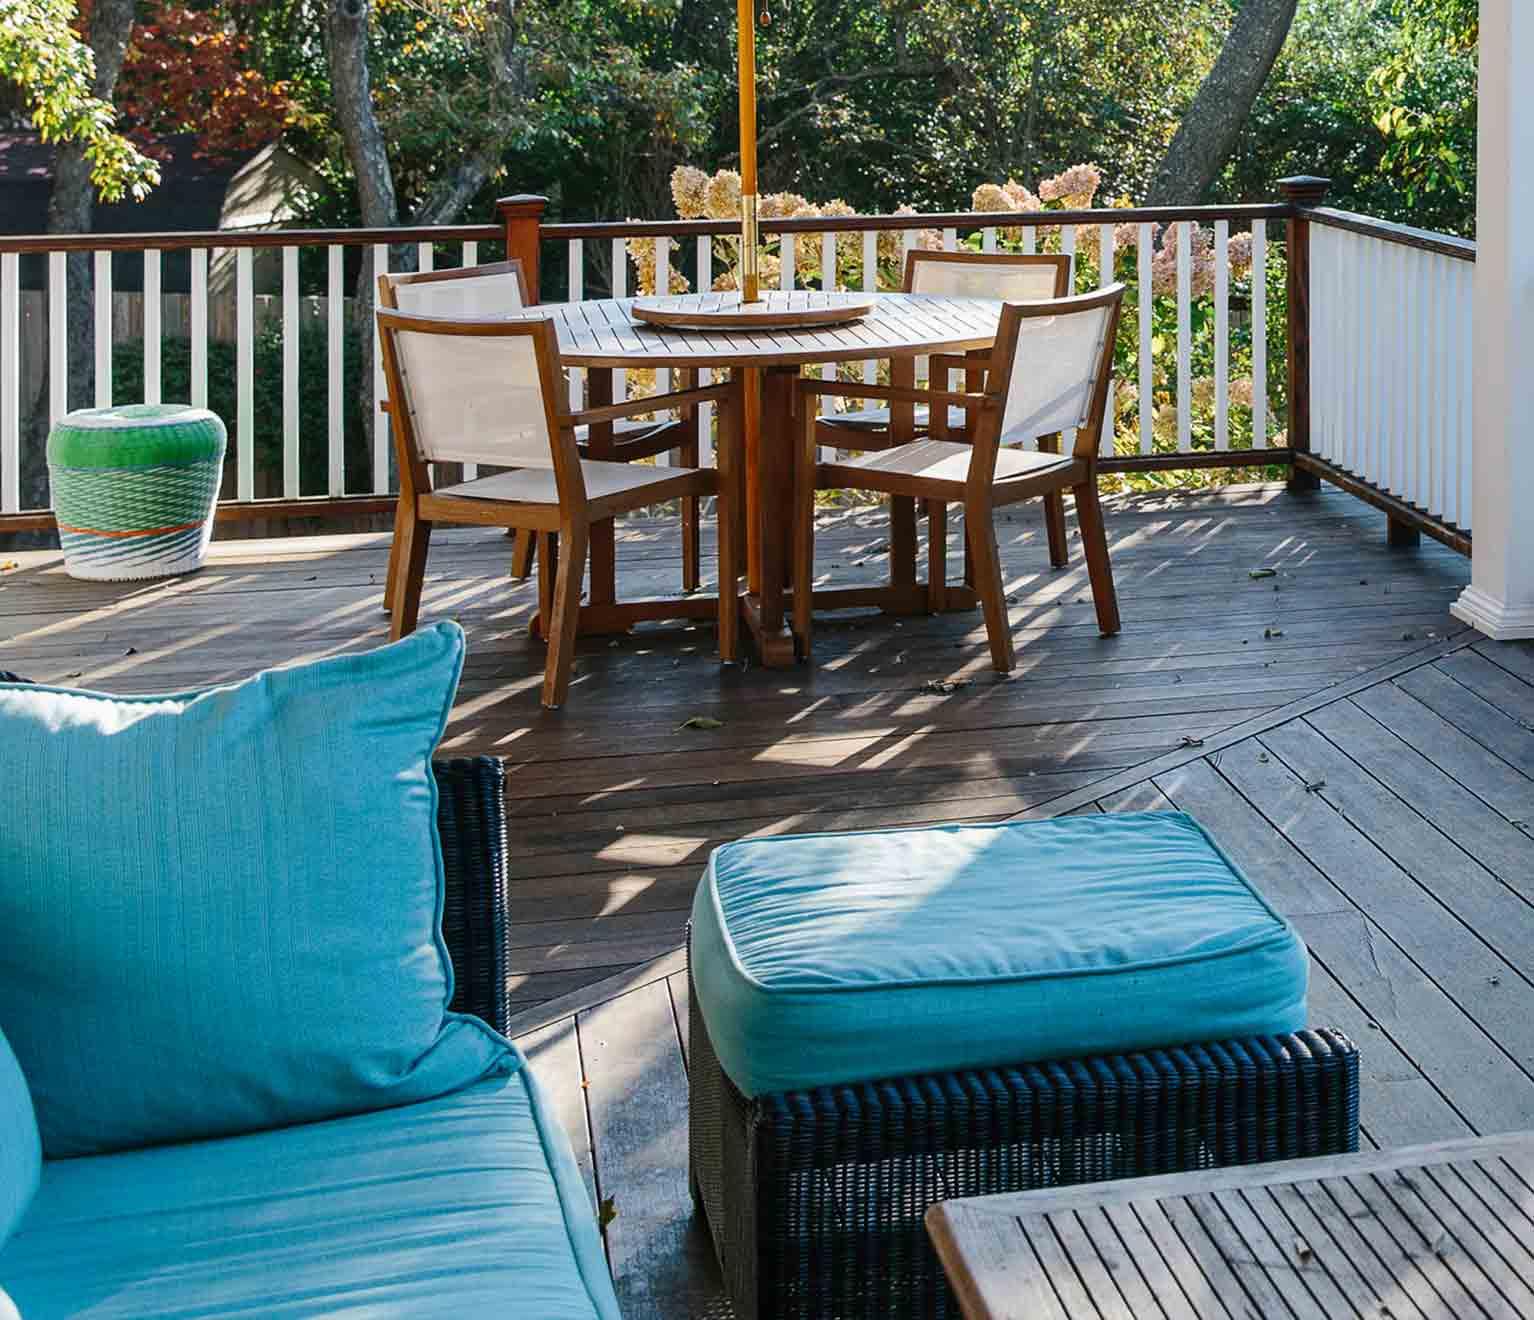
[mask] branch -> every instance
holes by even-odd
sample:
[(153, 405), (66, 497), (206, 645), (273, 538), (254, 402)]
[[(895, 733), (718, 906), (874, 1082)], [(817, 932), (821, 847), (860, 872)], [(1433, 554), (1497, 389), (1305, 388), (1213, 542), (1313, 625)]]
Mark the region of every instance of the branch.
[(778, 138), (795, 122), (825, 103), (830, 95), (862, 82), (884, 78), (912, 78), (936, 76), (948, 67), (940, 61), (920, 64), (899, 64), (864, 70), (859, 72), (830, 75), (815, 82), (784, 90), (776, 94), (775, 98), (807, 96), (806, 101), (758, 136), (758, 146), (768, 146)]

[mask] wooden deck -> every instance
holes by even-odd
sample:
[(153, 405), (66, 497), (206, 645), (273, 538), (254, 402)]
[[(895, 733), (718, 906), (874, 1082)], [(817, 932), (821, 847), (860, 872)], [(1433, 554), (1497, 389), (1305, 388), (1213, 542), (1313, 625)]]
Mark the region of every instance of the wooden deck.
[[(1102, 796), (1075, 793), (1061, 803), (1081, 811), (1175, 808), (1189, 811), (1208, 827), (1281, 912), (1294, 921), (1312, 950), (1311, 1019), (1347, 1031), (1360, 1045), (1363, 1144), (1383, 1148), (1534, 1128), (1534, 647), (1481, 643), (1464, 636), (1437, 658), (1412, 657), (1388, 679), (1355, 681), (1257, 725), (1163, 757), (1134, 783), (1115, 776)], [(713, 1262), (692, 1213), (686, 1182), (686, 980), (680, 955), (634, 977), (632, 989), (525, 1036), (521, 1043), (556, 1096), (596, 1200), (612, 1214), (606, 1242), (626, 1317), (727, 1316)], [(1267, 1286), (1287, 1285), (1282, 1265)]]
[[(1010, 682), (990, 675), (978, 617), (850, 618), (819, 629), (815, 667), (792, 672), (719, 669), (706, 630), (657, 630), (584, 644), (571, 704), (554, 714), (536, 706), (541, 653), (525, 636), (531, 590), (505, 583), (506, 542), (480, 533), (446, 537), (432, 557), (424, 617), (455, 616), (470, 633), (470, 659), (446, 748), (508, 757), (513, 773), (516, 909), (523, 946), (521, 1041), (556, 1095), (595, 1201), (609, 1203), (608, 1253), (628, 1318), (727, 1315), (686, 1192), (685, 982), (678, 950), (687, 903), (709, 847), (742, 834), (1172, 805), (1196, 814), (1303, 933), (1313, 952), (1312, 1018), (1350, 1032), (1362, 1047), (1365, 1140), (1382, 1147), (1534, 1127), (1534, 647), (1485, 644), (1452, 622), (1446, 607), (1468, 578), (1466, 561), (1439, 547), (1387, 550), (1380, 516), (1341, 495), (1294, 498), (1273, 487), (1110, 501), (1109, 532), (1126, 624), (1119, 639), (1098, 639), (1081, 566), (1050, 572), (1039, 523), (1023, 514), (1001, 528), (1021, 664)], [(70, 582), (54, 554), (20, 553), (0, 576), (0, 669), (113, 690), (167, 690), (239, 677), (265, 665), (376, 644), (386, 540), (378, 536), (221, 544), (205, 572), (177, 583), (109, 586)], [(871, 580), (882, 566), (883, 521), (876, 513), (828, 514), (820, 564), (828, 572)], [(670, 586), (680, 573), (670, 525), (632, 524), (620, 545), (621, 582), (630, 593)], [(695, 714), (719, 727), (681, 728)]]
[[(1426, 653), (1458, 630), (1446, 607), (1468, 578), (1466, 561), (1435, 545), (1402, 552), (1385, 547), (1381, 516), (1341, 495), (1295, 498), (1274, 486), (1108, 501), (1109, 532), (1125, 625), (1115, 640), (1098, 637), (1080, 556), (1063, 572), (1049, 570), (1040, 515), (1027, 505), (1000, 524), (1020, 665), (1010, 682), (991, 673), (979, 614), (894, 619), (856, 614), (817, 628), (815, 667), (789, 671), (719, 668), (709, 628), (659, 628), (583, 643), (569, 704), (554, 714), (537, 705), (543, 649), (526, 636), (534, 588), (506, 580), (507, 542), (493, 531), (447, 532), (434, 541), (422, 618), (456, 617), (469, 632), (470, 655), (445, 750), (506, 756), (513, 776), (516, 898), (523, 964), (517, 1003), (530, 1011), (676, 948), (695, 880), (710, 847), (741, 834), (1001, 817), (1038, 806), (1402, 657)], [(380, 606), (386, 535), (221, 542), (202, 573), (171, 583), (85, 584), (65, 577), (57, 553), (0, 554), (19, 566), (0, 574), (0, 667), (43, 680), (122, 691), (178, 690), (241, 677), (267, 666), (381, 643), (386, 633)], [(873, 583), (884, 570), (885, 519), (870, 511), (826, 516), (817, 562), (827, 577)], [(629, 524), (619, 549), (620, 591), (627, 596), (675, 589), (681, 574), (675, 522)], [(958, 561), (961, 527), (950, 528), (950, 564)], [(695, 715), (720, 726), (682, 728)]]

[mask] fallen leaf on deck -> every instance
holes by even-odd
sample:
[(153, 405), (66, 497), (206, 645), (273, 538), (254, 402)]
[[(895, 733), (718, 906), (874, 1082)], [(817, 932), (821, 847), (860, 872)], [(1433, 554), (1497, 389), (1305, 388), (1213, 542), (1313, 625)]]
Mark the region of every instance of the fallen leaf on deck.
[(1326, 786), (1326, 781), (1323, 777), (1313, 782), (1307, 782), (1304, 789), (1308, 793), (1316, 793)]
[(1203, 747), (1205, 740), (1202, 738), (1197, 738), (1189, 736), (1182, 736), (1179, 741), (1180, 747), (1193, 748)]
[(605, 1229), (617, 1216), (617, 1212), (614, 1198), (609, 1197), (601, 1199), (598, 1218), (599, 1224), (599, 1229)]
[(1285, 635), (1283, 629), (1269, 628), (1265, 628), (1263, 635), (1265, 639), (1272, 639), (1281, 638)]
[(19, 568), (19, 562), (15, 560), (0, 561), (0, 572), (5, 572), (14, 570)]
[(1272, 568), (1259, 568), (1250, 570), (1249, 575), (1253, 580), (1260, 579), (1271, 578), (1277, 576), (1277, 570)]
[(713, 730), (723, 727), (723, 721), (708, 716), (696, 715), (682, 721), (678, 729)]

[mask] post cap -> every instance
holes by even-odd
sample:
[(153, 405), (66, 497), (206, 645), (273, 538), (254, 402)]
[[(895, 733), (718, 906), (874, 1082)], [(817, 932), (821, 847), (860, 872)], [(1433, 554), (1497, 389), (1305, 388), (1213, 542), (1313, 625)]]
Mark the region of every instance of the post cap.
[(497, 199), (496, 210), (502, 214), (542, 215), (550, 201), (546, 196), (531, 194), (517, 194)]
[(1284, 178), (1278, 181), (1277, 186), (1281, 195), (1286, 201), (1303, 206), (1316, 206), (1323, 202), (1332, 182), (1329, 178), (1307, 175)]

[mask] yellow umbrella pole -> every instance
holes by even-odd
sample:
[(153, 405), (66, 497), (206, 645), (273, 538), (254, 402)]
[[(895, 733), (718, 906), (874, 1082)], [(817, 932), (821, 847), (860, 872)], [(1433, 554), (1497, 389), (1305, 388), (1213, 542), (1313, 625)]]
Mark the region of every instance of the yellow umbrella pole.
[(742, 292), (744, 303), (760, 302), (758, 250), (758, 180), (757, 176), (755, 30), (754, 0), (737, 0), (738, 15), (740, 147), (742, 191)]

